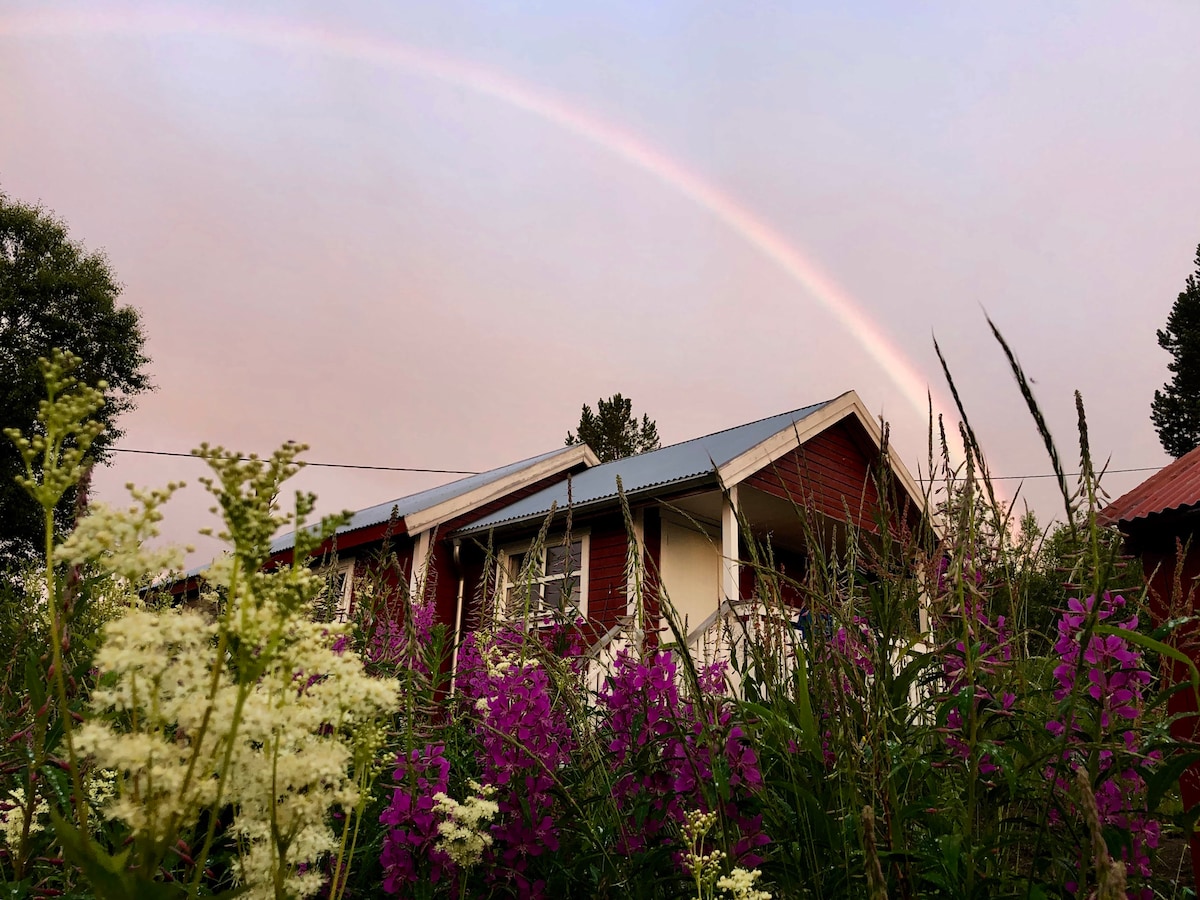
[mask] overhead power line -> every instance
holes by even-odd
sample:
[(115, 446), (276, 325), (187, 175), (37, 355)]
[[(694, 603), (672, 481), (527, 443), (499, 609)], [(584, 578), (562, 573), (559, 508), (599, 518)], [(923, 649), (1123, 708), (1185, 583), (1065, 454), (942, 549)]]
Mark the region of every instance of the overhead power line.
[[(483, 473), (476, 471), (433, 468), (314, 462), (304, 462), (306, 467), (338, 468), (343, 469), (462, 475), (475, 475)], [(124, 448), (108, 448), (114, 452), (195, 459), (204, 459), (191, 453)], [(1055, 473), (1035, 473), (1022, 475), (993, 475), (990, 480), (1016, 480), (1050, 478), (1058, 477)], [(1100, 474), (1134, 473), (1139, 472), (1158, 471), (1162, 466), (1150, 466), (1115, 469), (1104, 469)], [(1080, 472), (1062, 473), (1064, 477), (1079, 477)], [(924, 483), (933, 480), (925, 477), (919, 477), (914, 480)], [(247, 461), (250, 457), (238, 456), (238, 460)]]
[[(990, 480), (1020, 480), (1058, 477), (1057, 473), (1035, 473), (1037, 474), (990, 476)], [(1143, 467), (1099, 470), (1095, 474), (1102, 475), (1121, 473), (1129, 473), (1161, 470), (1162, 466)], [(1080, 476), (1082, 472), (1066, 472), (1061, 475), (1067, 478)], [(932, 480), (928, 478), (916, 478), (915, 480), (923, 483)]]
[[(314, 467), (420, 473), (471, 475), (482, 474), (476, 471), (413, 467), (367, 465), (317, 462), (304, 461), (303, 465), (307, 467)], [(161, 451), (127, 448), (110, 448), (113, 452), (158, 456), (184, 458), (202, 460), (204, 457), (184, 452)], [(241, 461), (248, 461), (250, 457), (240, 456), (235, 457), (231, 455), (226, 458), (235, 458)]]

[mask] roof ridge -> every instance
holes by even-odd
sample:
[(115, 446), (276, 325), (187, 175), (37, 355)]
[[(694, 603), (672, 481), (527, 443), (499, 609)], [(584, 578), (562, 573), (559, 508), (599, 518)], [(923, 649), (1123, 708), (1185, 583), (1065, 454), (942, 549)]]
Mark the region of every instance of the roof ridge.
[(765, 416), (758, 419), (723, 428), (716, 431), (664, 446), (628, 457), (624, 457), (606, 462), (598, 466), (591, 467), (588, 471), (594, 471), (602, 468), (631, 458), (647, 456), (693, 443), (699, 442), (722, 434), (756, 425), (769, 420), (793, 415), (805, 410), (810, 410), (827, 405), (851, 392), (847, 391), (837, 396), (793, 409)]
[(716, 476), (719, 466), (828, 408), (842, 398), (854, 395), (850, 390), (836, 397), (733, 426), (643, 453), (625, 457), (589, 468), (566, 481), (547, 486), (533, 495), (514, 500), (479, 520), (460, 529), (464, 534), (482, 530), (525, 517), (540, 517), (555, 504), (562, 504), (571, 493), (565, 485), (572, 484), (583, 490), (573, 492), (572, 503), (577, 507), (608, 501), (620, 492), (614, 485), (614, 476), (619, 476), (624, 490), (631, 494), (661, 488), (691, 479)]

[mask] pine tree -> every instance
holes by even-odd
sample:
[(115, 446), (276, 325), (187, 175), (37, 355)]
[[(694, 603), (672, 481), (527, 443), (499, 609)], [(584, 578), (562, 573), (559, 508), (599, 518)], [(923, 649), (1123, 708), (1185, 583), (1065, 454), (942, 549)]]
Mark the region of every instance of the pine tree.
[(572, 445), (582, 443), (588, 444), (597, 455), (601, 462), (607, 462), (649, 451), (658, 449), (660, 445), (655, 422), (644, 414), (640, 423), (632, 414), (632, 402), (618, 393), (607, 400), (599, 399), (595, 413), (588, 404), (583, 405), (579, 424), (576, 432), (567, 434), (565, 445)]
[(1177, 459), (1200, 445), (1200, 246), (1195, 257), (1196, 272), (1188, 276), (1185, 289), (1178, 297), (1169, 315), (1165, 328), (1157, 332), (1158, 344), (1172, 354), (1173, 358), (1167, 368), (1174, 374), (1161, 391), (1155, 391), (1152, 407), (1152, 420), (1164, 449)]

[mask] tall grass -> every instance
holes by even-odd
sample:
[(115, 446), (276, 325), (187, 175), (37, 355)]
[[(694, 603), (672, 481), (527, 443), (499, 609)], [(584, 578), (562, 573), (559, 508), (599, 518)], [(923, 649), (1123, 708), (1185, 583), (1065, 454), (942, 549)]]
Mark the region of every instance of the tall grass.
[[(656, 572), (632, 549), (626, 562), (632, 614), (606, 641), (569, 611), (547, 617), (537, 601), (539, 550), (570, 543), (572, 528), (542, 527), (521, 571), (502, 576), (490, 543), (471, 630), (463, 636), (434, 618), (430, 578), (412, 578), (386, 540), (356, 585), (353, 622), (303, 630), (293, 612), (330, 620), (334, 609), (303, 561), (272, 574), (260, 571), (275, 519), (266, 500), (291, 469), (291, 456), (251, 472), (218, 462), (212, 488), (227, 516), (235, 563), (221, 568), (222, 600), (207, 648), (213, 681), (250, 703), (292, 658), (279, 649), (300, 636), (324, 668), (275, 693), (280, 722), (252, 735), (246, 751), (225, 722), (220, 745), (192, 765), (223, 786), (170, 819), (169, 840), (148, 838), (113, 799), (95, 796), (89, 785), (109, 779), (121, 797), (154, 762), (128, 757), (114, 776), (102, 774), (86, 739), (76, 759), (64, 755), (72, 718), (133, 735), (138, 722), (102, 702), (123, 670), (105, 652), (121, 629), (111, 625), (89, 642), (80, 626), (124, 615), (137, 601), (127, 585), (118, 602), (102, 602), (114, 583), (86, 573), (112, 567), (113, 547), (95, 545), (74, 594), (67, 593), (51, 547), (42, 612), (33, 615), (6, 601), (5, 633), (35, 646), (5, 659), (4, 844), (0, 868), (14, 896), (176, 896), (221, 893), (242, 883), (261, 896), (744, 898), (1195, 896), (1153, 869), (1155, 845), (1188, 819), (1171, 787), (1193, 749), (1171, 740), (1156, 663), (1179, 656), (1144, 613), (1145, 591), (1094, 514), (1102, 496), (1080, 404), (1080, 479), (1072, 485), (1016, 358), (1004, 347), (1060, 482), (1064, 524), (1044, 529), (1000, 501), (964, 405), (947, 371), (963, 425), (930, 422), (923, 518), (906, 517), (885, 444), (872, 492), (881, 498), (874, 522), (833, 528), (798, 496), (792, 506), (808, 547), (806, 568), (783, 571), (769, 538), (742, 521), (742, 565), (754, 572), (754, 598), (723, 607), (707, 635), (689, 634)], [(304, 806), (304, 826), (327, 842), (305, 848), (246, 784), (309, 690), (335, 690), (342, 680), (364, 692), (383, 684), (399, 698), (388, 716), (318, 723), (310, 739), (341, 741), (329, 781), (276, 785), (275, 808)], [(182, 718), (155, 726), (179, 748), (208, 746)], [(178, 811), (182, 797), (165, 792), (139, 798)], [(265, 609), (262, 628), (222, 621)], [(287, 760), (281, 744), (265, 756), (276, 768)], [(273, 841), (275, 849), (250, 867), (246, 858)], [(53, 660), (55, 692), (38, 681)], [(634, 516), (622, 498), (634, 548)]]

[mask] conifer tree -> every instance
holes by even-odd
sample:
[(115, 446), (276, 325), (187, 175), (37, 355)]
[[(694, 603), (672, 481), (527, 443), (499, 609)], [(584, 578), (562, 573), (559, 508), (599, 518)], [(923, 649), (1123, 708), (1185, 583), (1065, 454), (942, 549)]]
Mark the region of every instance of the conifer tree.
[(1177, 459), (1200, 445), (1200, 246), (1195, 259), (1196, 271), (1187, 277), (1185, 290), (1180, 293), (1167, 319), (1166, 327), (1157, 332), (1158, 344), (1174, 356), (1167, 368), (1174, 374), (1161, 391), (1155, 391), (1152, 403), (1152, 420), (1164, 449)]
[(607, 400), (599, 398), (595, 413), (587, 403), (583, 405), (577, 432), (567, 434), (565, 444), (569, 446), (580, 443), (587, 443), (597, 455), (601, 462), (607, 462), (649, 451), (658, 449), (660, 445), (655, 422), (644, 414), (640, 422), (632, 415), (632, 401), (617, 393)]

